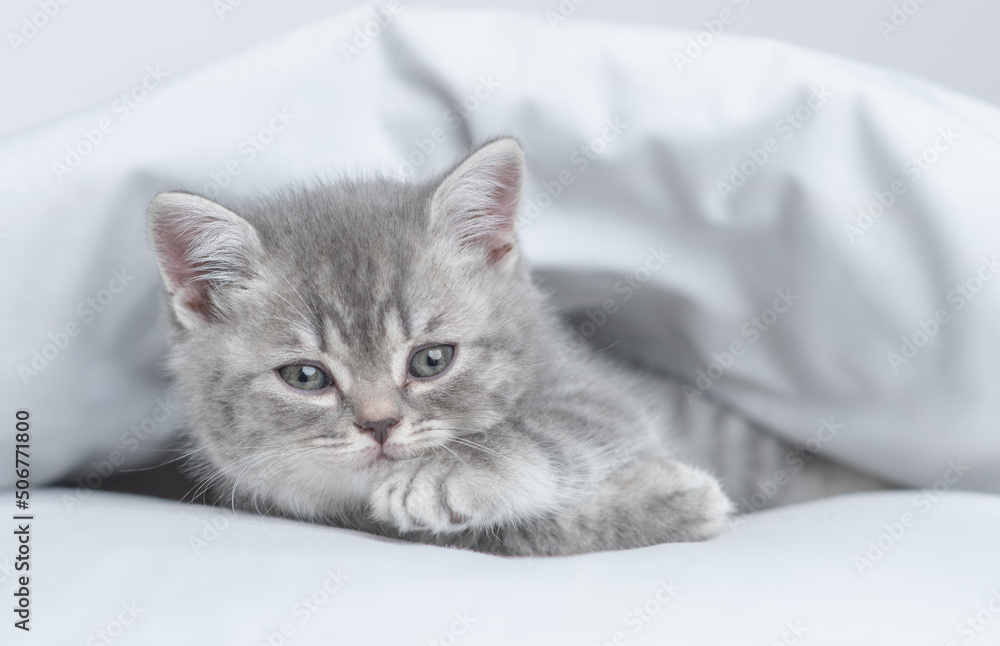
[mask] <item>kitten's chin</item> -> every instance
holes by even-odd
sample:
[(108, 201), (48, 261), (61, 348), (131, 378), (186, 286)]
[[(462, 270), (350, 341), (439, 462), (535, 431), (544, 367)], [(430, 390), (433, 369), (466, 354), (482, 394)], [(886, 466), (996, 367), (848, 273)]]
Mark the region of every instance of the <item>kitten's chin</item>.
[(364, 507), (371, 487), (372, 470), (355, 470), (343, 468), (331, 468), (329, 464), (315, 463), (305, 463), (288, 479), (278, 483), (267, 483), (253, 491), (263, 498), (270, 501), (278, 508), (295, 517), (322, 522), (335, 517), (344, 510)]
[(380, 470), (387, 467), (395, 462), (411, 459), (417, 456), (420, 452), (405, 448), (395, 444), (387, 445), (374, 445), (362, 451), (360, 455), (360, 465), (362, 469), (369, 470)]

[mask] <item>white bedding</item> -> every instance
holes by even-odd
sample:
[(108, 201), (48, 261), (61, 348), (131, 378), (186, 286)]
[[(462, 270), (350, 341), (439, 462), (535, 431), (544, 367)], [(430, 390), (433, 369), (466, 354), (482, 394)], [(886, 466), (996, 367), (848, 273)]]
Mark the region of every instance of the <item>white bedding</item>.
[[(392, 544), (342, 531), (240, 516), (196, 557), (190, 543), (220, 511), (96, 493), (70, 512), (59, 491), (35, 492), (35, 633), (14, 643), (81, 644), (135, 601), (144, 611), (113, 643), (260, 644), (286, 620), (301, 643), (431, 643), (467, 611), (477, 620), (455, 643), (605, 644), (620, 629), (629, 643), (732, 644), (796, 643), (787, 624), (806, 626), (801, 644), (961, 644), (965, 616), (994, 618), (1000, 563), (1000, 503), (995, 495), (957, 493), (958, 488), (1000, 493), (999, 372), (1000, 284), (991, 280), (1000, 246), (1000, 114), (996, 109), (911, 78), (765, 41), (726, 37), (677, 69), (691, 34), (572, 21), (553, 30), (539, 16), (431, 11), (406, 6), (380, 34), (356, 52), (345, 50), (372, 19), (369, 6), (311, 26), (180, 78), (153, 65), (128, 96), (0, 142), (0, 417), (12, 426), (15, 409), (31, 410), (34, 486), (69, 475), (98, 483), (106, 472), (150, 460), (183, 421), (158, 365), (166, 346), (160, 290), (144, 236), (143, 210), (155, 191), (182, 187), (234, 199), (298, 179), (374, 168), (425, 173), (451, 164), (467, 148), (454, 104), (467, 105), (470, 141), (510, 132), (522, 138), (530, 163), (522, 242), (565, 308), (591, 311), (595, 340), (652, 363), (773, 431), (875, 475), (915, 487), (944, 486), (949, 493), (927, 509), (914, 492), (841, 498), (760, 515), (734, 534), (712, 542), (565, 559), (513, 561), (420, 546)], [(293, 604), (339, 567), (351, 577), (310, 622), (299, 622)], [(639, 633), (629, 632), (630, 609), (654, 597), (663, 578), (683, 587)], [(904, 512), (915, 519), (879, 561), (861, 575), (854, 560), (899, 523)], [(893, 203), (880, 218), (859, 221), (858, 207), (877, 212), (879, 199)], [(974, 637), (980, 645), (999, 640), (996, 621)], [(0, 487), (13, 486), (12, 470), (3, 469)]]
[[(100, 493), (68, 514), (57, 490), (35, 499), (34, 632), (3, 643), (39, 645), (101, 644), (101, 629), (119, 645), (237, 645), (299, 644), (449, 644), (441, 635), (455, 629), (454, 644), (615, 644), (622, 644), (734, 646), (781, 643), (820, 646), (941, 646), (965, 643), (970, 629), (983, 645), (1000, 641), (1000, 549), (1000, 508), (994, 496), (948, 492), (932, 503), (912, 492), (857, 495), (761, 513), (714, 541), (563, 558), (507, 559), (449, 549), (384, 541), (351, 532), (188, 505)], [(0, 587), (5, 600), (13, 593), (10, 577)], [(913, 517), (903, 528), (904, 513)]]
[[(572, 21), (553, 30), (536, 16), (404, 9), (358, 53), (345, 49), (372, 17), (365, 6), (177, 79), (154, 64), (129, 96), (0, 142), (0, 289), (8, 316), (0, 318), (0, 389), (5, 419), (18, 407), (31, 408), (36, 421), (36, 478), (50, 480), (107, 455), (110, 446), (136, 446), (133, 427), (145, 425), (143, 448), (153, 446), (179, 424), (179, 412), (151, 422), (165, 388), (157, 363), (165, 348), (157, 280), (143, 234), (143, 211), (153, 192), (180, 186), (233, 198), (281, 186), (297, 178), (376, 168), (398, 173), (408, 162), (418, 174), (450, 164), (466, 149), (454, 104), (466, 105), (472, 140), (511, 132), (522, 138), (531, 164), (523, 236), (529, 258), (542, 269), (606, 273), (611, 278), (574, 297), (589, 308), (613, 299), (617, 311), (599, 331), (625, 353), (642, 357), (787, 438), (808, 442), (831, 415), (843, 427), (823, 451), (872, 474), (917, 487), (935, 481), (954, 457), (974, 465), (961, 486), (1000, 492), (999, 370), (1000, 289), (991, 281), (999, 237), (1000, 114), (996, 109), (907, 77), (772, 43), (738, 38), (721, 39), (680, 71), (673, 55), (684, 51), (689, 34)], [(858, 211), (895, 187), (904, 195), (851, 240), (844, 225), (858, 226)], [(752, 167), (766, 153), (769, 159), (733, 194), (717, 183), (740, 183), (730, 167)], [(643, 283), (645, 266), (660, 249), (671, 257)], [(71, 169), (75, 149), (87, 152), (88, 137), (100, 142)], [(915, 154), (935, 160), (916, 178)], [(115, 271), (126, 273), (127, 287), (116, 295)], [(145, 448), (125, 452), (128, 459), (149, 456)]]

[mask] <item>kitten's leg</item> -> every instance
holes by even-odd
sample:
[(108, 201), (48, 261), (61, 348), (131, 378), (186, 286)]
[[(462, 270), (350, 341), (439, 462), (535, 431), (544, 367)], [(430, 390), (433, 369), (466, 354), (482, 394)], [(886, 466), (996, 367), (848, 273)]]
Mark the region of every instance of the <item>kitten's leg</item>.
[(668, 542), (700, 541), (713, 537), (722, 529), (731, 505), (717, 481), (708, 474), (668, 459), (652, 458), (637, 461), (605, 482), (594, 497), (566, 511), (516, 527), (500, 530), (500, 541), (485, 536), (480, 549), (511, 555), (559, 555), (634, 548)]
[(818, 418), (810, 442), (814, 450), (788, 442), (757, 424), (706, 397), (689, 402), (680, 385), (661, 379), (650, 379), (649, 383), (659, 393), (653, 397), (670, 405), (672, 422), (669, 443), (671, 453), (684, 463), (708, 467), (734, 501), (741, 501), (741, 513), (846, 493), (888, 489), (890, 484), (828, 459), (830, 447), (839, 442), (837, 431), (843, 427), (834, 416)]
[(527, 518), (541, 516), (565, 507), (580, 496), (579, 492), (593, 489), (596, 484), (587, 481), (596, 477), (582, 466), (587, 457), (580, 456), (575, 466), (569, 466), (570, 457), (549, 454), (541, 444), (521, 435), (511, 434), (474, 450), (463, 444), (451, 444), (448, 451), (436, 452), (411, 460), (388, 464), (377, 478), (369, 498), (368, 509), (371, 518), (400, 532), (422, 532), (434, 535), (460, 533), (513, 524)]

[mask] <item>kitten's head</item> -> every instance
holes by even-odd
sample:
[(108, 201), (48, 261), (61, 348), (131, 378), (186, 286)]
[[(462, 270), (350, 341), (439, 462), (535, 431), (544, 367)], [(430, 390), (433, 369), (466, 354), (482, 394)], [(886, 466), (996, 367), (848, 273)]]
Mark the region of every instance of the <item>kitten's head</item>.
[(498, 139), (479, 148), (440, 180), (422, 186), (383, 180), (325, 186), (231, 209), (189, 193), (159, 193), (148, 210), (149, 234), (169, 297), (174, 327), (172, 368), (186, 404), (198, 457), (227, 492), (268, 501), (301, 516), (322, 517), (364, 499), (372, 476), (389, 462), (447, 449), (450, 442), (463, 442), (513, 414), (518, 399), (532, 386), (534, 367), (548, 358), (546, 313), (517, 250), (515, 225), (524, 170), (523, 153), (514, 139)]

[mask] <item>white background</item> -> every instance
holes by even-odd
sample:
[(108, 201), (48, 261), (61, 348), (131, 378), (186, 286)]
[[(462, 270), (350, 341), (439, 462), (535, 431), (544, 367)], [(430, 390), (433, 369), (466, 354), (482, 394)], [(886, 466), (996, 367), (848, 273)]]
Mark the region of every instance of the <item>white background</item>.
[[(258, 41), (359, 4), (352, 0), (228, 0), (238, 6), (220, 18), (212, 0), (173, 0), (166, 2), (115, 0), (68, 0), (38, 33), (15, 51), (8, 34), (20, 32), (23, 19), (39, 11), (39, 3), (54, 3), (59, 0), (6, 0), (0, 14), (0, 135), (12, 133), (103, 101), (142, 80), (144, 66), (159, 63), (164, 71), (175, 74), (238, 51)], [(688, 29), (703, 29), (702, 21), (717, 18), (722, 9), (750, 5), (726, 32), (767, 37), (907, 71), (1000, 105), (1000, 40), (995, 33), (1000, 20), (1000, 3), (995, 0), (772, 0), (716, 0), (708, 3), (673, 0), (584, 0), (570, 19), (596, 19)], [(546, 10), (557, 10), (561, 0), (401, 0), (402, 6), (501, 7), (535, 13), (544, 23)], [(877, 21), (888, 19), (895, 5), (904, 4), (920, 8), (899, 31), (884, 39)]]

